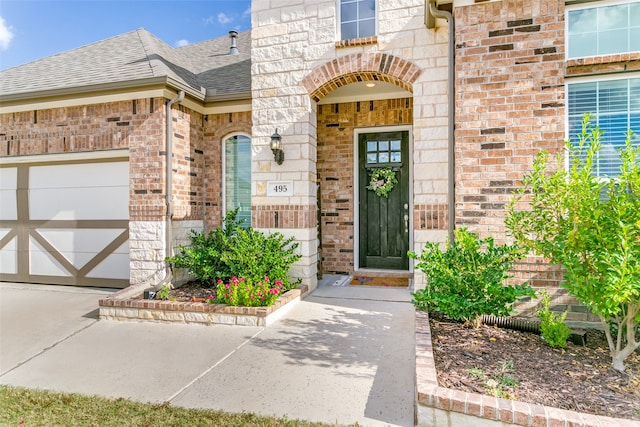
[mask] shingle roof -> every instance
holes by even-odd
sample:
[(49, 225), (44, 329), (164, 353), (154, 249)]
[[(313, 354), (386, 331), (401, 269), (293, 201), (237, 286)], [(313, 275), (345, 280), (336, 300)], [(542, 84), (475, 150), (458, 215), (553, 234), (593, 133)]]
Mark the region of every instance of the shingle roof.
[(143, 28), (6, 70), (0, 72), (0, 96), (11, 95), (12, 99), (48, 91), (81, 89), (87, 87), (132, 82), (145, 79), (166, 77), (203, 95), (216, 96), (246, 93), (250, 91), (250, 30), (237, 35), (238, 55), (229, 55), (229, 37), (222, 37), (174, 49)]

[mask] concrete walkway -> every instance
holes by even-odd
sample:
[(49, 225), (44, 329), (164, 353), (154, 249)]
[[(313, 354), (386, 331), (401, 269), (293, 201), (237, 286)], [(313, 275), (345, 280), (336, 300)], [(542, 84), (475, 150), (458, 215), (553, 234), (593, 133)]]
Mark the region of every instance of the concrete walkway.
[(332, 286), (336, 276), (325, 278), (318, 289), (292, 309), (286, 317), (270, 327), (209, 326), (107, 321), (97, 321), (97, 300), (111, 292), (107, 290), (0, 283), (0, 384), (102, 395), (155, 403), (166, 402), (178, 406), (245, 412), (343, 424), (410, 426), (414, 424), (414, 312), (408, 289)]

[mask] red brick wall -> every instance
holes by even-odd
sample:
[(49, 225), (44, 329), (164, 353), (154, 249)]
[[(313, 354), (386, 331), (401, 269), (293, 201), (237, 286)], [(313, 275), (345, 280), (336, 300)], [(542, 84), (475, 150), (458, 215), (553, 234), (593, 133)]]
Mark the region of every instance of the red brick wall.
[[(556, 0), (545, 1), (525, 0), (484, 3), (455, 9), (456, 33), (456, 226), (465, 226), (483, 235), (493, 235), (498, 242), (507, 239), (504, 223), (505, 206), (526, 171), (530, 169), (535, 155), (542, 149), (556, 154), (563, 149), (565, 108), (564, 91), (564, 2)], [(561, 270), (533, 257), (517, 266), (516, 276), (537, 286), (558, 286), (562, 276)]]
[(401, 99), (318, 105), (318, 115), (317, 171), (320, 182), (322, 251), (323, 260), (322, 267), (324, 273), (352, 273), (354, 268), (354, 197), (354, 152), (353, 141), (355, 128), (378, 126), (404, 125), (412, 123), (413, 105), (411, 97)]
[(180, 106), (173, 113), (173, 123), (172, 127), (173, 135), (173, 194), (174, 198), (173, 215), (174, 220), (203, 220), (204, 172), (204, 145), (203, 140), (204, 136), (203, 115)]
[(483, 234), (492, 234), (499, 240), (505, 239), (504, 207), (525, 171), (529, 169), (536, 153), (543, 149), (558, 153), (562, 149), (564, 134), (564, 2), (556, 0), (544, 1), (524, 0), (484, 3), (455, 9), (456, 17), (456, 223)]
[(38, 110), (18, 113), (0, 114), (0, 156), (36, 155), (58, 153), (73, 153), (130, 148), (130, 220), (162, 220), (165, 211), (163, 170), (164, 158), (164, 101), (161, 97), (127, 101)]

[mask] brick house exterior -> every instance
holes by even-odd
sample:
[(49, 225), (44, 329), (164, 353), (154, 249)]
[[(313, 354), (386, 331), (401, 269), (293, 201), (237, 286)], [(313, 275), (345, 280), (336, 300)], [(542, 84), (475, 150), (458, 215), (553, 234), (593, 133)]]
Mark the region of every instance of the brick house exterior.
[[(167, 222), (173, 231), (172, 246), (185, 242), (186, 231), (218, 226), (223, 213), (223, 139), (237, 132), (251, 137), (251, 225), (266, 232), (278, 231), (299, 241), (302, 258), (291, 273), (314, 289), (318, 273), (352, 274), (364, 270), (384, 270), (385, 255), (376, 254), (371, 211), (390, 207), (367, 194), (368, 155), (378, 160), (371, 162), (379, 167), (400, 154), (388, 145), (401, 135), (402, 159), (391, 165), (408, 176), (404, 198), (393, 202), (398, 210), (385, 214), (399, 219), (393, 230), (385, 232), (383, 247), (419, 250), (427, 241), (443, 242), (453, 227), (463, 226), (499, 241), (508, 240), (504, 226), (505, 203), (539, 150), (559, 153), (578, 110), (566, 102), (578, 82), (616, 81), (634, 94), (640, 72), (640, 49), (635, 45), (637, 0), (605, 0), (592, 2), (549, 0), (437, 1), (439, 9), (452, 14), (427, 26), (429, 0), (352, 1), (363, 6), (373, 5), (372, 18), (361, 15), (349, 22), (349, 5), (338, 0), (308, 0), (296, 2), (252, 1), (252, 31), (239, 35), (241, 58), (172, 77), (152, 87), (129, 85), (108, 96), (117, 100), (84, 93), (40, 99), (25, 91), (14, 94), (4, 81), (0, 104), (1, 165), (11, 165), (11, 157), (125, 149), (129, 160), (129, 247), (132, 284), (153, 283), (163, 278)], [(594, 15), (609, 6), (626, 11), (629, 46), (621, 52), (570, 53), (567, 45), (592, 36), (579, 29), (579, 13)], [(171, 220), (164, 199), (166, 104), (186, 85), (186, 101), (173, 105), (173, 197)], [(558, 290), (561, 270), (533, 257), (517, 266), (517, 278)], [(173, 64), (192, 64), (206, 49), (216, 47), (218, 53), (229, 47), (221, 39), (175, 50), (154, 42), (160, 55)], [(274, 161), (269, 145), (276, 129), (282, 136), (285, 161), (280, 166)], [(455, 21), (455, 80), (449, 80), (448, 30)], [(37, 72), (37, 62), (3, 72), (15, 79)], [(233, 86), (225, 67), (237, 66), (249, 84)], [(424, 283), (424, 278), (402, 259), (398, 269), (413, 277), (415, 288)], [(209, 84), (219, 76), (234, 89), (221, 96)], [(628, 123), (637, 123), (633, 96), (628, 96)], [(285, 195), (275, 194), (271, 187), (279, 182), (293, 187)], [(453, 116), (455, 141), (449, 141), (448, 119)], [(588, 317), (578, 308), (567, 316), (576, 320)], [(348, 36), (355, 22), (364, 33)], [(454, 111), (450, 111), (449, 95), (454, 94)], [(453, 147), (454, 165), (450, 165), (449, 149)], [(557, 303), (573, 302), (559, 295)]]

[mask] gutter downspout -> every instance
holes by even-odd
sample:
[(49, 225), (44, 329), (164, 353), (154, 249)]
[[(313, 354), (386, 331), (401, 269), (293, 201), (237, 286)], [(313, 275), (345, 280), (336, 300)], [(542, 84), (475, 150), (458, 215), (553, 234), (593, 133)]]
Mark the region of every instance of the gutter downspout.
[[(165, 256), (169, 257), (173, 255), (172, 246), (172, 223), (173, 211), (172, 188), (172, 160), (173, 156), (172, 137), (173, 133), (172, 126), (173, 119), (172, 110), (172, 105), (181, 103), (184, 99), (185, 93), (182, 89), (176, 98), (169, 101), (166, 105), (166, 137), (165, 141), (166, 149), (166, 161), (165, 182), (166, 194), (165, 198), (166, 204), (165, 239)], [(167, 271), (166, 276), (163, 282), (168, 283), (171, 279), (172, 273), (169, 263), (166, 267)]]
[(428, 19), (426, 19), (426, 24), (428, 28), (435, 28), (435, 18), (445, 19), (449, 23), (448, 44), (448, 229), (449, 241), (453, 242), (454, 238), (455, 220), (455, 22), (453, 16), (450, 12), (438, 10), (435, 4), (435, 0), (427, 0), (428, 4)]

